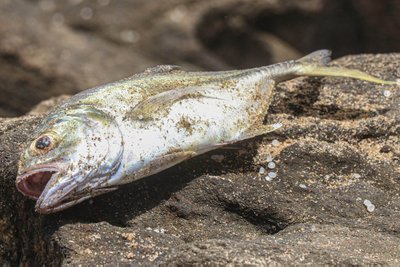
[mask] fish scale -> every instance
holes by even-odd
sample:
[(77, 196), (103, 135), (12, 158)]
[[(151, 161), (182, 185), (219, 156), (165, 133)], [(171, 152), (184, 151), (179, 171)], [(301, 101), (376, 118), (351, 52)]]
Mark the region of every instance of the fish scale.
[(115, 190), (119, 186), (159, 172), (190, 158), (225, 145), (268, 133), (282, 126), (278, 123), (263, 126), (263, 121), (271, 101), (276, 84), (301, 75), (316, 76), (339, 76), (355, 78), (385, 84), (395, 84), (395, 82), (381, 80), (357, 70), (326, 66), (330, 59), (330, 50), (319, 50), (303, 58), (252, 69), (215, 72), (185, 72), (177, 66), (166, 65), (154, 67), (122, 80), (87, 90), (75, 95), (49, 113), (37, 127), (20, 159), (16, 185), (19, 191), (30, 198), (37, 199), (35, 209), (41, 213), (50, 213), (65, 209), (92, 197)]

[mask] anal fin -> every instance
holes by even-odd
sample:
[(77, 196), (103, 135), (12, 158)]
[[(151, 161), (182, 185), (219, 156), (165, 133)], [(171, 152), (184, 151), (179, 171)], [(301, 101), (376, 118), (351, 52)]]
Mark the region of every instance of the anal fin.
[(232, 144), (245, 140), (254, 138), (255, 137), (263, 135), (276, 130), (282, 127), (282, 123), (277, 123), (273, 124), (267, 125), (260, 124), (262, 125), (253, 125), (243, 132), (241, 134), (238, 138), (233, 140), (224, 142), (223, 143), (213, 144), (212, 149), (208, 148), (203, 150), (200, 150), (199, 154), (209, 151), (213, 149), (241, 149), (238, 147), (233, 147)]
[(238, 140), (239, 141), (253, 138), (259, 136), (263, 135), (276, 130), (283, 126), (282, 125), (281, 123), (274, 123), (276, 124), (264, 125), (255, 125), (251, 127), (250, 127), (241, 134)]
[(135, 172), (134, 176), (129, 179), (131, 181), (155, 174), (171, 167), (181, 162), (193, 157), (197, 155), (197, 153), (193, 151), (187, 151), (177, 150), (179, 151), (174, 151), (161, 155), (153, 160), (147, 165), (143, 168), (136, 172)]

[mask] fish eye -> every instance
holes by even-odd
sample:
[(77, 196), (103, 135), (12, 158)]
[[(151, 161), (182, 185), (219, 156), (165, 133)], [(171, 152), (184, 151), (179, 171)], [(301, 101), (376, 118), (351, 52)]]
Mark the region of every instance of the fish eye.
[(36, 139), (35, 147), (38, 149), (45, 149), (49, 147), (51, 145), (52, 141), (50, 137), (45, 135), (45, 136), (40, 137), (37, 141)]
[(48, 151), (52, 149), (55, 145), (55, 141), (53, 137), (50, 135), (42, 135), (33, 142), (33, 147), (34, 151), (40, 152), (39, 153)]

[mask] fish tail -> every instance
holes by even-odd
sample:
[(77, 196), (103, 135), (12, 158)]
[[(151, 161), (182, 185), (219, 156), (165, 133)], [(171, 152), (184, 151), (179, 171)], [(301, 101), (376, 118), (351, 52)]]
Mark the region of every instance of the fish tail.
[(346, 68), (342, 67), (334, 67), (326, 66), (331, 60), (331, 50), (318, 50), (300, 59), (296, 60), (292, 70), (293, 70), (296, 76), (303, 76), (301, 75), (310, 76), (327, 76), (346, 77), (358, 79), (367, 81), (375, 83), (386, 84), (398, 84), (398, 81), (386, 81), (370, 75), (359, 70)]

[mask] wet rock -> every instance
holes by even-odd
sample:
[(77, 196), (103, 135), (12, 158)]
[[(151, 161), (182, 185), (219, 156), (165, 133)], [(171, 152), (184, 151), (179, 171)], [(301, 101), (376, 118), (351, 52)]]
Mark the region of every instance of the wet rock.
[[(399, 264), (400, 236), (400, 166), (399, 162), (400, 146), (399, 110), (400, 92), (396, 86), (383, 86), (342, 78), (299, 78), (278, 86), (267, 121), (284, 123), (282, 128), (265, 136), (234, 145), (234, 149), (222, 149), (192, 159), (161, 173), (122, 187), (118, 191), (101, 196), (56, 214), (38, 215), (33, 211), (34, 202), (23, 197), (15, 188), (18, 154), (41, 115), (0, 120), (0, 237), (0, 260), (8, 263), (65, 264), (106, 264), (126, 263), (147, 264), (295, 264)], [(386, 79), (400, 78), (400, 54), (350, 56), (337, 60), (333, 64), (358, 68)], [(268, 164), (273, 157), (277, 177), (268, 181), (258, 170)], [(363, 203), (367, 198), (376, 208), (369, 213)], [(223, 160), (215, 161), (212, 156), (216, 154), (223, 156)], [(380, 151), (383, 146), (391, 146), (390, 152)], [(383, 94), (383, 90), (392, 90), (389, 98)]]

